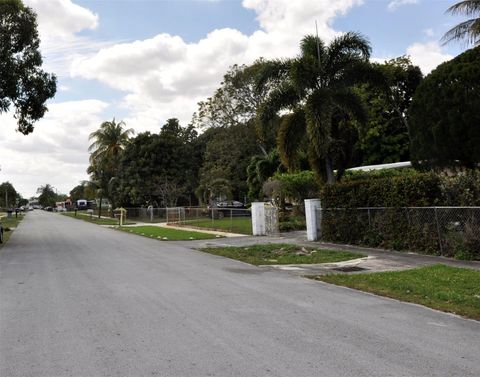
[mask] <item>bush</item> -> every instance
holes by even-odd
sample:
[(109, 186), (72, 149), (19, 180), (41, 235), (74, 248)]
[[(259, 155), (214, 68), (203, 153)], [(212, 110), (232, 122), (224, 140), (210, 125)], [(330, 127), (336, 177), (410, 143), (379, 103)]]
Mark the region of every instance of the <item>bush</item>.
[(372, 207), (398, 207), (421, 206), (432, 206), (439, 205), (442, 201), (442, 182), (439, 176), (433, 173), (420, 173), (389, 177), (375, 177), (369, 178), (348, 180), (334, 185), (328, 185), (324, 186), (321, 192), (322, 208), (349, 208)]
[[(344, 182), (323, 188), (321, 197), (324, 210), (322, 221), (322, 240), (399, 250), (408, 250), (463, 259), (480, 259), (480, 209), (428, 208), (407, 209), (403, 207), (462, 206), (480, 206), (480, 171), (469, 171), (453, 177), (446, 177), (431, 173), (419, 173), (407, 171), (405, 175), (393, 174), (364, 173), (349, 177)], [(361, 209), (366, 207), (373, 207), (370, 209)], [(390, 207), (384, 209), (374, 207)]]
[(460, 174), (454, 177), (447, 177), (443, 179), (444, 205), (449, 206), (480, 206), (480, 171), (469, 170), (466, 173)]
[(280, 198), (281, 201), (290, 200), (297, 204), (303, 204), (304, 199), (318, 197), (319, 186), (312, 171), (302, 171), (297, 173), (277, 173), (264, 184), (263, 191), (267, 196), (275, 198)]

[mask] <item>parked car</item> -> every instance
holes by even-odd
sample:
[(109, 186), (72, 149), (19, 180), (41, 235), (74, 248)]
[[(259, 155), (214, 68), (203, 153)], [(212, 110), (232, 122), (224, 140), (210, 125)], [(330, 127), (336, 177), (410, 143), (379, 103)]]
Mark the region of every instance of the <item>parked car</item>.
[(251, 216), (251, 211), (242, 203), (238, 201), (223, 201), (221, 202), (215, 203), (208, 207), (209, 211), (208, 212), (208, 217), (212, 217), (216, 219), (221, 219), (225, 217), (247, 217)]

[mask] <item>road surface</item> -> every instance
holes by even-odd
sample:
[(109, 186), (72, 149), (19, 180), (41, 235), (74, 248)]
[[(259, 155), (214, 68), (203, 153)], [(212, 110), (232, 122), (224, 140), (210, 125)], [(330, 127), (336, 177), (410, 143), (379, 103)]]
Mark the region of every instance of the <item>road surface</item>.
[(28, 214), (5, 247), (0, 250), (0, 376), (293, 376), (480, 376), (480, 323), (412, 305), (310, 280), (284, 272), (258, 268), (239, 262), (191, 250), (185, 242), (169, 243), (136, 236), (50, 213), (36, 211)]

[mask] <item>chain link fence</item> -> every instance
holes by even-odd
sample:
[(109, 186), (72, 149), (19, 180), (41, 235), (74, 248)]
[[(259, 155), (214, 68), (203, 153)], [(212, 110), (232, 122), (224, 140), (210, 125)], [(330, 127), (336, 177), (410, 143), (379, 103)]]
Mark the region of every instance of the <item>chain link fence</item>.
[(451, 257), (457, 257), (465, 259), (480, 259), (480, 207), (423, 207), (391, 208), (373, 207), (371, 208), (334, 208), (317, 210), (317, 220), (321, 227), (321, 239), (325, 241), (353, 244), (399, 250), (408, 250)]
[(202, 229), (207, 229), (242, 234), (252, 234), (252, 230), (251, 213), (250, 209), (218, 208), (188, 207), (178, 207), (176, 208), (168, 208), (166, 214), (166, 223), (174, 225), (185, 226)]

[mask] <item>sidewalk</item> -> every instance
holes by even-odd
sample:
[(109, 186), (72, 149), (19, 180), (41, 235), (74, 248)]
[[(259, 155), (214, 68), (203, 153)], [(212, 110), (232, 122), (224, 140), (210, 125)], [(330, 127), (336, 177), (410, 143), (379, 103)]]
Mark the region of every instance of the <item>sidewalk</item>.
[(261, 268), (285, 270), (300, 275), (314, 275), (330, 273), (338, 273), (343, 271), (334, 270), (337, 268), (354, 267), (360, 272), (374, 272), (402, 270), (438, 264), (442, 264), (455, 267), (468, 268), (480, 270), (480, 261), (464, 261), (438, 256), (418, 254), (411, 252), (404, 252), (389, 250), (368, 248), (350, 245), (344, 245), (322, 242), (308, 242), (305, 231), (292, 232), (270, 237), (256, 237), (250, 236), (239, 238), (233, 238), (196, 242), (196, 247), (229, 246), (245, 246), (255, 244), (278, 243), (292, 243), (304, 246), (317, 247), (320, 249), (330, 249), (345, 250), (362, 253), (366, 257), (358, 259), (337, 263), (300, 265), (273, 265), (263, 266)]

